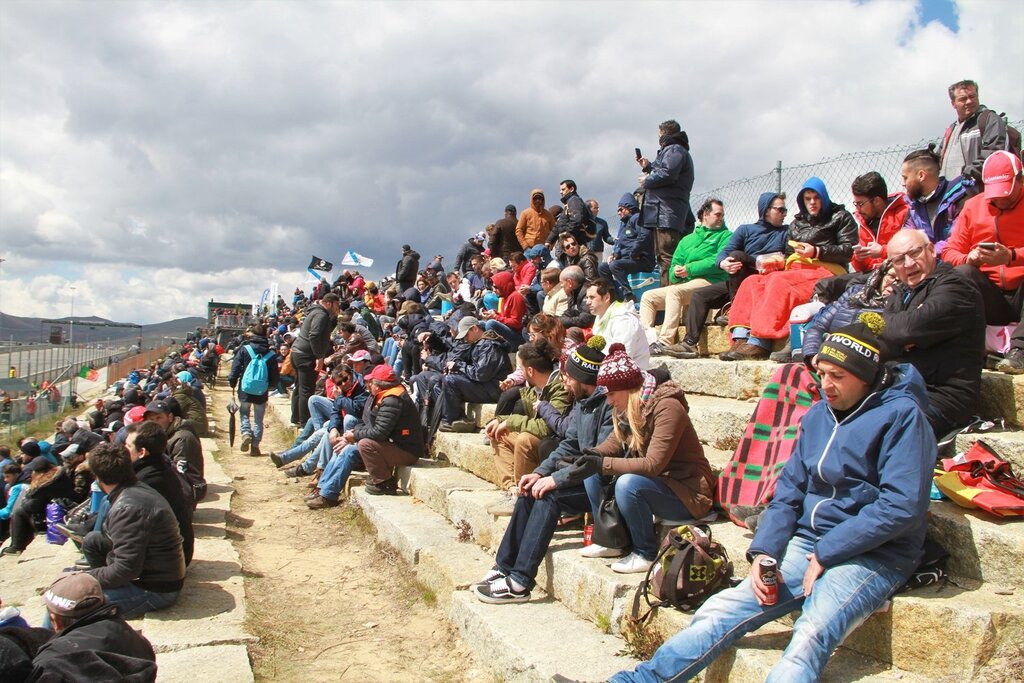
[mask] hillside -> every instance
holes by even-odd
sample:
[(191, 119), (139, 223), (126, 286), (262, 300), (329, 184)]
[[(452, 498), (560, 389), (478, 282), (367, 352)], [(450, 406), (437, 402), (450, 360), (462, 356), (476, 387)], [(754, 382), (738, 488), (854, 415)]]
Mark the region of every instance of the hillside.
[[(133, 328), (104, 327), (114, 321), (93, 316), (85, 317), (74, 316), (76, 340), (85, 343), (128, 340), (137, 341), (140, 331)], [(24, 343), (46, 341), (50, 326), (41, 322), (42, 318), (16, 316), (0, 313), (0, 343), (12, 341)], [(164, 338), (183, 339), (188, 332), (206, 324), (206, 319), (202, 317), (188, 317), (142, 326), (141, 332), (145, 341)], [(70, 321), (70, 317), (64, 316), (55, 320)]]

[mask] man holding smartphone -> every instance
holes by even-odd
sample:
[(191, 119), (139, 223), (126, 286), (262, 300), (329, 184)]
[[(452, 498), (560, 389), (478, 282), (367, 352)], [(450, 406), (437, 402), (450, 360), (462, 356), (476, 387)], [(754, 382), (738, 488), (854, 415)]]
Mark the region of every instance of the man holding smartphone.
[(992, 153), (985, 161), (983, 168), (984, 192), (967, 201), (943, 253), (943, 258), (974, 283), (982, 294), (986, 323), (991, 326), (1018, 323), (1011, 336), (1010, 348), (995, 369), (1011, 374), (1024, 374), (1024, 325), (1020, 324), (1024, 306), (1024, 204), (1021, 200), (1024, 190), (1021, 159), (1006, 150)]

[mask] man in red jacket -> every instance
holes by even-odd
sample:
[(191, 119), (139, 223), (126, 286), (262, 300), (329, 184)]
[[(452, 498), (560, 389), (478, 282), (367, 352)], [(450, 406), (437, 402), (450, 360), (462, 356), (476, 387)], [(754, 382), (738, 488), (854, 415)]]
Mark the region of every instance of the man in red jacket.
[(854, 210), (853, 215), (859, 227), (859, 242), (854, 247), (851, 265), (854, 270), (860, 272), (868, 272), (879, 266), (887, 256), (887, 244), (894, 234), (906, 225), (909, 213), (909, 205), (905, 193), (894, 193), (888, 196), (886, 182), (878, 172), (872, 171), (855, 178), (851, 186)]
[(1024, 176), (1020, 158), (1007, 151), (995, 151), (987, 158), (983, 167), (984, 193), (967, 201), (943, 253), (943, 260), (955, 266), (976, 285), (982, 294), (987, 325), (1018, 324), (1011, 336), (1011, 347), (995, 369), (1011, 374), (1024, 374), (1024, 325), (1020, 324), (1024, 302), (1024, 204)]
[(503, 299), (500, 311), (483, 310), (481, 316), (484, 320), (482, 326), (485, 330), (495, 332), (509, 343), (511, 351), (515, 352), (523, 342), (522, 329), (524, 320), (528, 313), (526, 301), (522, 294), (516, 290), (512, 273), (508, 271), (499, 271), (492, 276), (492, 282), (496, 291)]

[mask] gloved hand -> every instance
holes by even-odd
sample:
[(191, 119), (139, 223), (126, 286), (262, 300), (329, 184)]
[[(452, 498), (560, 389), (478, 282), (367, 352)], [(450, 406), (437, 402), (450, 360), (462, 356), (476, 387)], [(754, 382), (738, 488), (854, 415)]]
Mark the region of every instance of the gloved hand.
[(602, 456), (594, 454), (586, 454), (576, 456), (569, 456), (561, 458), (565, 467), (572, 467), (574, 477), (581, 478), (585, 478), (601, 472), (603, 459)]

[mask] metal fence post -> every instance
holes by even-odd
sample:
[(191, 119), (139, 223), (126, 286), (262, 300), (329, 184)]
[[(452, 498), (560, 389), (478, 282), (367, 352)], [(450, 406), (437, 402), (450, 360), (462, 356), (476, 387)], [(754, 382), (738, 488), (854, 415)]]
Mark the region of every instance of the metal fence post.
[(777, 194), (782, 192), (782, 160), (778, 160), (777, 165), (775, 170), (776, 176), (776, 187), (775, 191)]

